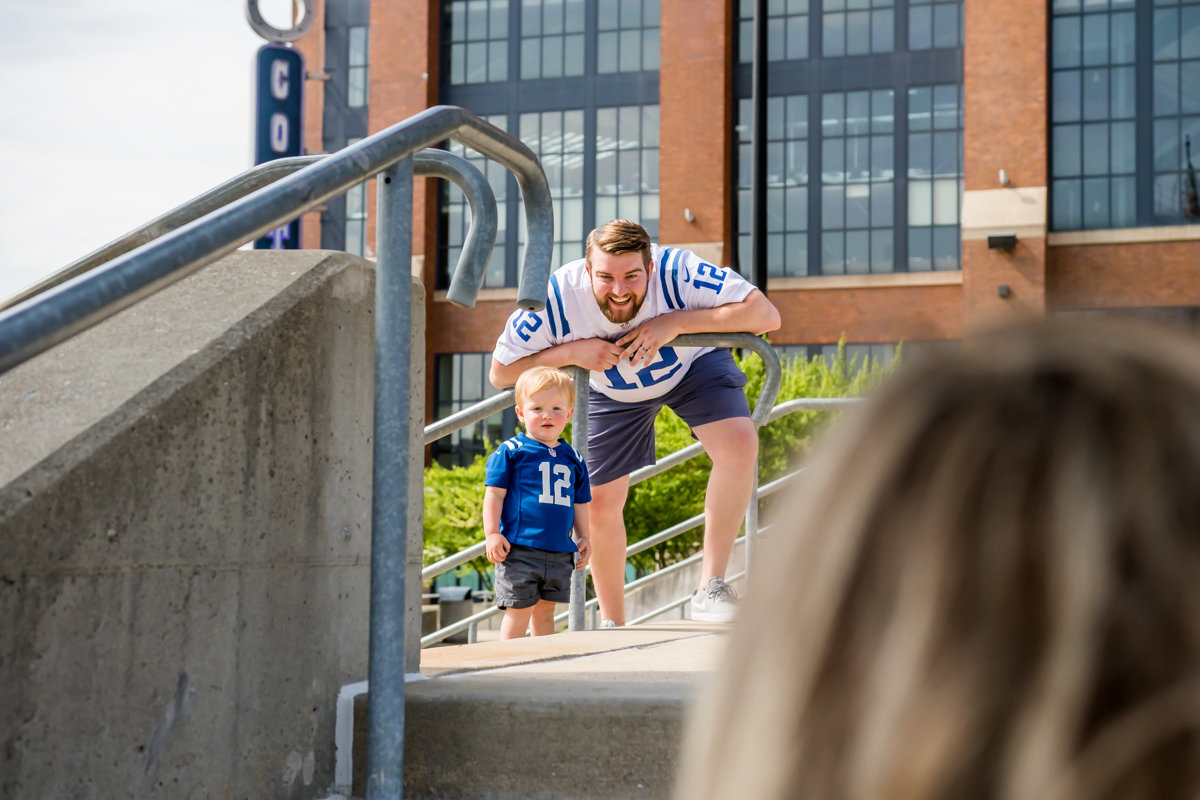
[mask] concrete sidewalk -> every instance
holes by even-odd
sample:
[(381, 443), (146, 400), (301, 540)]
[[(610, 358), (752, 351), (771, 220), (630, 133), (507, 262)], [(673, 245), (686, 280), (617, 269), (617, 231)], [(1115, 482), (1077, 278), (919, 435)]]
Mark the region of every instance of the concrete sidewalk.
[[(728, 626), (678, 621), (613, 630), (595, 631), (424, 650), (422, 673), (433, 679), (407, 683), (404, 796), (408, 798), (668, 798), (675, 774), (686, 706), (707, 676), (718, 667)], [(359, 796), (365, 784), (365, 742), (368, 694), (355, 697), (353, 758), (354, 796)]]

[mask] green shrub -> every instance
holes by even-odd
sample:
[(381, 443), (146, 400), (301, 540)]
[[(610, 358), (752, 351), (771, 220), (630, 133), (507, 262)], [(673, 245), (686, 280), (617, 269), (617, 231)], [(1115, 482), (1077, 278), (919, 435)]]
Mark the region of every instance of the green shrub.
[[(484, 491), (485, 459), (482, 455), (469, 466), (449, 469), (434, 463), (425, 473), (424, 563), (431, 564), (482, 540), (482, 500)], [(629, 543), (638, 541), (703, 512), (705, 490), (712, 463), (704, 454), (632, 488), (624, 511)], [(795, 358), (785, 362), (778, 403), (805, 397), (850, 397), (865, 394), (896, 367), (900, 353), (889, 370), (877, 362), (861, 364), (855, 360), (847, 361), (842, 344), (831, 364), (820, 356), (811, 362)], [(831, 412), (801, 411), (788, 416), (760, 429), (759, 481), (763, 484), (783, 475), (805, 454), (816, 432), (836, 415)], [(635, 556), (631, 561), (641, 574), (689, 557), (701, 548), (703, 526)], [(655, 421), (656, 451), (658, 459), (695, 442), (685, 422), (665, 407)], [(757, 355), (747, 353), (738, 363), (750, 380), (745, 390), (752, 404), (757, 399), (764, 376), (764, 367)], [(465, 566), (486, 575), (491, 566), (483, 556)]]

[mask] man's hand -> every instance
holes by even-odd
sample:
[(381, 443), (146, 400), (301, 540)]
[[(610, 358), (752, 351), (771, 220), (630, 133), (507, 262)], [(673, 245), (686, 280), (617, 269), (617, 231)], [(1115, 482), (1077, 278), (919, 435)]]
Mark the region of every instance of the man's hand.
[(678, 315), (673, 313), (652, 318), (618, 340), (616, 344), (625, 348), (620, 354), (620, 358), (629, 358), (633, 367), (648, 365), (654, 361), (660, 348), (676, 337), (680, 332), (677, 321), (672, 318)]
[(485, 541), (486, 554), (488, 559), (491, 563), (496, 564), (503, 562), (506, 558), (510, 550), (511, 546), (507, 539), (502, 535), (497, 533), (486, 536)]
[(618, 346), (606, 340), (598, 338), (589, 338), (580, 340), (570, 343), (572, 363), (576, 365), (595, 372), (603, 372), (618, 363), (623, 350)]
[(590, 558), (590, 543), (588, 538), (584, 537), (579, 537), (576, 541), (579, 551), (579, 556), (577, 560), (575, 568), (580, 570), (585, 568), (589, 562)]

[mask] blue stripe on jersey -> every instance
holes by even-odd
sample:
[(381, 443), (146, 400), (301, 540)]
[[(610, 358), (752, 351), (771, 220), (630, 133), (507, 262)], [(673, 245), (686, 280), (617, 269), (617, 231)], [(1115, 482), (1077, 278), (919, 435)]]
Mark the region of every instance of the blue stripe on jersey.
[(559, 284), (556, 274), (551, 274), (550, 281), (557, 301), (558, 313), (561, 322), (562, 332), (562, 336), (566, 336), (570, 334), (570, 327), (565, 312)]
[(666, 273), (672, 252), (670, 248), (664, 248), (660, 257), (659, 272), (663, 295), (666, 300), (668, 307), (673, 310), (675, 307), (671, 299), (666, 280)]
[(679, 286), (679, 278), (678, 274), (679, 264), (682, 258), (682, 249), (676, 251), (672, 273), (672, 281), (678, 310), (684, 310), (684, 304), (681, 297)]
[(558, 338), (557, 328), (555, 322), (552, 303), (547, 302), (545, 308), (546, 313), (548, 318), (553, 338)]

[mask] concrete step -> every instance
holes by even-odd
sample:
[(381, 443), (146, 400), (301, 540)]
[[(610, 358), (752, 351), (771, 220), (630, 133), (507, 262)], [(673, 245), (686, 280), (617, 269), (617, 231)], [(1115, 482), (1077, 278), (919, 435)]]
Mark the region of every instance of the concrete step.
[[(421, 672), (431, 679), (408, 682), (406, 691), (405, 798), (486, 798), (493, 800), (525, 798), (669, 798), (676, 768), (686, 705), (719, 659), (725, 626), (680, 621), (609, 631), (584, 632), (425, 650)], [(364, 796), (368, 693), (354, 696), (352, 753), (350, 766), (353, 795)]]

